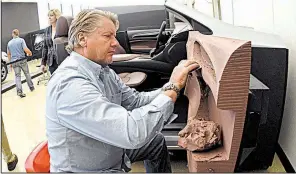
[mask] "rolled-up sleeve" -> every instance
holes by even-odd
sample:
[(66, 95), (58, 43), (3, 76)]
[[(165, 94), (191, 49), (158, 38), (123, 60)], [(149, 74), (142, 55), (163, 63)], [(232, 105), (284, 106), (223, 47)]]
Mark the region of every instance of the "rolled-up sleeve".
[(75, 80), (65, 82), (59, 85), (59, 89), (56, 106), (57, 106), (57, 114), (59, 122), (63, 125), (80, 133), (97, 140), (119, 147), (127, 149), (134, 149), (142, 147), (145, 144), (158, 132), (163, 128), (165, 122), (169, 121), (173, 111), (174, 105), (172, 101), (168, 96), (161, 94), (158, 95), (148, 104), (130, 111), (119, 105), (110, 102), (107, 98), (103, 96), (100, 90), (88, 80), (76, 78)]

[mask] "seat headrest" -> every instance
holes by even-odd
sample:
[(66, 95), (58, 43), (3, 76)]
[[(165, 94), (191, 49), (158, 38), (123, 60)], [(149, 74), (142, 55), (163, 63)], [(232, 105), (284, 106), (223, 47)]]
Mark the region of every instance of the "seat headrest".
[(73, 19), (73, 17), (67, 16), (60, 16), (57, 21), (56, 27), (56, 31), (55, 38), (60, 37), (68, 37), (68, 34), (69, 28)]

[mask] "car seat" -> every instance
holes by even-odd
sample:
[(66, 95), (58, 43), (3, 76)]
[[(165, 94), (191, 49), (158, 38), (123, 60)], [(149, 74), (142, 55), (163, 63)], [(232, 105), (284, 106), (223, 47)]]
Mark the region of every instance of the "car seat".
[(56, 58), (57, 64), (60, 65), (66, 58), (69, 54), (66, 50), (65, 47), (67, 46), (68, 42), (68, 35), (69, 27), (73, 19), (73, 17), (62, 16), (58, 18), (56, 26), (56, 33), (55, 37), (53, 41), (54, 48), (56, 52), (57, 57)]

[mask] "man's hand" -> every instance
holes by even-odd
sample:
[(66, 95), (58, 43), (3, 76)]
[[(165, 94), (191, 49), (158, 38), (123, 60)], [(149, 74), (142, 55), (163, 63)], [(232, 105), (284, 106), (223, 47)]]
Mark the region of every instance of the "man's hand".
[[(175, 67), (170, 78), (170, 82), (172, 83), (181, 90), (184, 87), (187, 80), (188, 74), (195, 69), (199, 67), (198, 63), (196, 61), (190, 60), (182, 60), (179, 64), (179, 65)], [(171, 98), (174, 103), (177, 99), (177, 94), (176, 92), (172, 90), (167, 90), (169, 91), (165, 91), (164, 94)]]
[(195, 69), (199, 67), (198, 63), (196, 61), (190, 60), (182, 60), (174, 69), (172, 73), (170, 78), (170, 82), (174, 84), (180, 89), (182, 89), (184, 87), (187, 80), (188, 74)]
[(24, 50), (27, 56), (32, 56), (32, 52), (27, 48), (24, 48)]
[(45, 65), (41, 65), (41, 71), (44, 72), (45, 72)]

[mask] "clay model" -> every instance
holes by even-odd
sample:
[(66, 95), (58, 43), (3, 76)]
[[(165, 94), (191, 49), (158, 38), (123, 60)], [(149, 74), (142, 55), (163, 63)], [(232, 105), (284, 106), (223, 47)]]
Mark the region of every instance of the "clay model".
[(221, 144), (221, 130), (220, 126), (216, 123), (209, 120), (209, 116), (207, 103), (208, 87), (204, 85), (200, 84), (203, 80), (201, 78), (197, 79), (197, 73), (193, 72), (190, 76), (187, 83), (186, 87), (185, 94), (189, 99), (189, 106), (188, 121), (186, 127), (181, 131), (179, 133), (180, 138), (178, 144), (182, 147), (190, 151), (202, 151), (209, 150), (212, 148), (216, 147)]
[(236, 162), (244, 125), (248, 95), (250, 74), (251, 58), (251, 42), (200, 34), (198, 31), (190, 31), (187, 44), (187, 59), (197, 60), (201, 68), (191, 73), (188, 79), (185, 89), (185, 95), (189, 98), (188, 117), (188, 121), (186, 126), (183, 130), (179, 132), (179, 145), (187, 150), (189, 172), (233, 172)]

